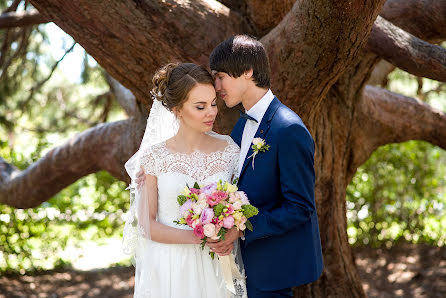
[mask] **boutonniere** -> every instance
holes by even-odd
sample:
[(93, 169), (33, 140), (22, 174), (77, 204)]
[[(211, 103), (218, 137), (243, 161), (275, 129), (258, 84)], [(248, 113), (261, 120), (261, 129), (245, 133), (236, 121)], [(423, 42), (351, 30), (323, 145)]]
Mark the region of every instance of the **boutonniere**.
[(251, 158), (252, 156), (252, 166), (254, 170), (254, 160), (256, 156), (259, 152), (265, 152), (269, 150), (270, 146), (271, 145), (266, 144), (265, 140), (261, 138), (254, 138), (252, 142), (252, 146), (251, 147), (253, 150), (254, 151), (252, 155), (247, 158)]

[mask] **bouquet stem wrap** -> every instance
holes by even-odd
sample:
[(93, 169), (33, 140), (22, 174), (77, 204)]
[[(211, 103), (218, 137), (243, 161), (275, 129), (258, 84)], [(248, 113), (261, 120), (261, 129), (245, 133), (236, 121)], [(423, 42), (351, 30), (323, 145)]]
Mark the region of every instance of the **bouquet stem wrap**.
[(231, 293), (236, 294), (236, 292), (233, 281), (235, 279), (242, 279), (244, 278), (239, 271), (235, 262), (235, 258), (233, 254), (232, 254), (225, 256), (221, 256), (219, 257), (219, 261), (223, 275), (224, 280), (226, 285), (226, 287)]

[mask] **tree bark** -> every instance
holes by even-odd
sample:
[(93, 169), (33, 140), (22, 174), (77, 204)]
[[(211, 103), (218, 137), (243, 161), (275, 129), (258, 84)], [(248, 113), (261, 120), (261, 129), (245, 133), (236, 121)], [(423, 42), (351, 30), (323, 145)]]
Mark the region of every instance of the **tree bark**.
[(384, 18), (391, 22), (395, 25), (421, 39), (434, 43), (441, 41), (446, 39), (446, 5), (444, 0), (387, 0), (380, 14)]
[(237, 14), (230, 13), (229, 9), (215, 1), (149, 1), (145, 0), (129, 1), (92, 1), (88, 0), (70, 1), (46, 0), (34, 0), (30, 1), (43, 15), (52, 20), (60, 27), (82, 45), (89, 54), (116, 79), (132, 91), (136, 98), (150, 106), (151, 100), (150, 94), (152, 77), (155, 70), (169, 62), (181, 61), (194, 62), (207, 65), (209, 53), (218, 43), (235, 33), (244, 31), (243, 19)]
[(439, 46), (428, 43), (404, 31), (383, 18), (378, 17), (374, 25), (370, 36), (368, 40), (368, 49), (385, 59), (394, 65), (416, 76), (425, 77), (444, 82), (446, 79), (446, 49)]

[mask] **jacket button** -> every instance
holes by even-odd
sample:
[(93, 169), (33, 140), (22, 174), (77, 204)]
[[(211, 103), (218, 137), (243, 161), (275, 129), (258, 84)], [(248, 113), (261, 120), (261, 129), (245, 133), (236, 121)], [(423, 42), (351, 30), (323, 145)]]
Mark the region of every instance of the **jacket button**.
[(263, 132), (263, 130), (260, 130), (261, 135)]

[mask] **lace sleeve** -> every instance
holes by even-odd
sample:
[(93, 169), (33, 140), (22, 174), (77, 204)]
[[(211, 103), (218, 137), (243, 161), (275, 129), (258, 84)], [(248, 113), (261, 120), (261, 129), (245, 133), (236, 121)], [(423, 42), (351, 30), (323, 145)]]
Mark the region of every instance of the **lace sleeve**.
[(140, 164), (146, 175), (158, 176), (158, 173), (156, 161), (155, 154), (152, 147), (150, 147), (145, 150), (142, 155), (141, 158)]
[(231, 154), (230, 162), (231, 172), (233, 179), (237, 176), (238, 172), (238, 166), (240, 155), (240, 147), (234, 142), (230, 136), (225, 136), (227, 137), (226, 139), (228, 143), (228, 146), (230, 146), (230, 150)]

